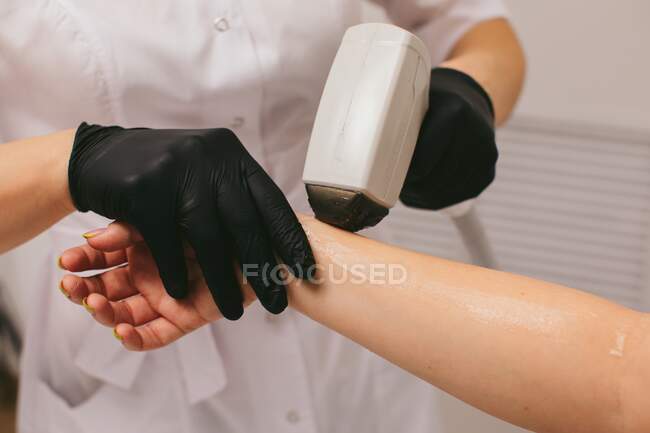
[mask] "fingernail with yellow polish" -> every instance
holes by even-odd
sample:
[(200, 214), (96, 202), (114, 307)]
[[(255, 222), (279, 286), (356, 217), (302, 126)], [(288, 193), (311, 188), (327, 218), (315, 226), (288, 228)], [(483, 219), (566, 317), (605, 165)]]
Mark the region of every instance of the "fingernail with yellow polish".
[(123, 341), (122, 335), (121, 337), (117, 331), (117, 328), (113, 328), (113, 334), (116, 339), (120, 341)]
[(62, 280), (59, 285), (59, 289), (63, 295), (64, 294), (69, 300), (71, 298), (70, 294), (67, 292), (63, 286)]
[(89, 306), (87, 302), (87, 297), (86, 297), (82, 299), (82, 304), (87, 311), (92, 315), (94, 315), (95, 311), (92, 307)]
[(65, 270), (67, 269), (63, 266), (62, 260), (62, 256), (59, 256), (57, 261), (57, 265), (60, 269)]
[(98, 229), (92, 230), (83, 234), (82, 236), (86, 239), (89, 239), (97, 236), (103, 233), (106, 229), (104, 228), (100, 228)]

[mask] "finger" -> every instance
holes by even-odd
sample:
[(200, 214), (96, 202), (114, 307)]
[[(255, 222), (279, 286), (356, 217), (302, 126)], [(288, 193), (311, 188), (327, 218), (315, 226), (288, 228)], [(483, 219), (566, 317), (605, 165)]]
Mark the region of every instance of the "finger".
[(185, 226), (185, 235), (195, 252), (197, 260), (203, 272), (204, 277), (215, 302), (223, 316), (230, 320), (237, 320), (243, 315), (243, 297), (232, 268), (232, 258), (228, 245), (227, 236), (221, 228), (219, 219), (215, 208), (211, 205), (212, 201), (206, 201), (187, 216)]
[(188, 289), (188, 280), (182, 242), (176, 226), (167, 222), (173, 219), (159, 217), (153, 216), (139, 223), (135, 224), (139, 230), (152, 255), (157, 266), (160, 277), (168, 294), (176, 299), (182, 299), (187, 295)]
[(308, 272), (314, 268), (315, 262), (314, 256), (306, 235), (296, 216), (281, 190), (256, 163), (249, 169), (248, 180), (250, 190), (261, 216), (266, 230), (271, 239), (272, 245), (283, 261), (296, 276), (302, 278), (308, 278)]
[(94, 249), (105, 252), (111, 252), (125, 249), (137, 242), (143, 241), (143, 237), (135, 227), (125, 222), (113, 222), (100, 232), (96, 230), (88, 233), (95, 233), (90, 236), (86, 236), (87, 242)]
[(156, 349), (172, 343), (186, 334), (164, 317), (159, 317), (143, 325), (136, 327), (129, 324), (118, 324), (114, 330), (115, 335), (121, 340), (126, 349), (136, 351), (146, 351)]
[[(239, 190), (233, 189), (222, 192), (218, 203), (220, 215), (234, 241), (243, 275), (250, 284), (261, 303), (269, 312), (277, 314), (283, 311), (288, 304), (286, 290), (283, 282), (278, 273), (279, 267), (259, 213), (245, 184)], [(237, 213), (233, 214), (231, 209), (237, 209)], [(228, 209), (221, 208), (228, 205)]]
[(160, 316), (149, 304), (143, 296), (137, 295), (127, 298), (117, 302), (111, 302), (105, 297), (99, 294), (90, 294), (85, 300), (85, 307), (92, 313), (95, 320), (101, 324), (109, 327), (113, 327), (121, 323), (127, 323), (136, 326), (142, 325), (155, 319)]
[(126, 254), (125, 250), (119, 250), (111, 252), (105, 252), (99, 251), (88, 245), (81, 245), (76, 247), (68, 249), (62, 253), (59, 259), (59, 263), (62, 268), (71, 272), (81, 272), (90, 270), (105, 269), (120, 265), (126, 262)]
[(114, 301), (126, 298), (139, 292), (131, 283), (128, 272), (128, 268), (121, 267), (90, 277), (82, 277), (74, 275), (65, 275), (61, 281), (61, 287), (73, 302), (79, 303), (91, 294), (96, 293)]

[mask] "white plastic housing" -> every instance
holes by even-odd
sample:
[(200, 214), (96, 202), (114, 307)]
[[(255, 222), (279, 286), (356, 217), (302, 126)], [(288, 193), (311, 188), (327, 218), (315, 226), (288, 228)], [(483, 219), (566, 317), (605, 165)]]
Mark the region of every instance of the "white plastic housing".
[(423, 117), (428, 107), (428, 97), (431, 63), (428, 51), (423, 42), (414, 35), (396, 26), (385, 24), (372, 23), (350, 27), (345, 34), (330, 71), (320, 103), (312, 133), (302, 179), (306, 184), (328, 186), (361, 192), (381, 205), (390, 208), (396, 203), (410, 163)]

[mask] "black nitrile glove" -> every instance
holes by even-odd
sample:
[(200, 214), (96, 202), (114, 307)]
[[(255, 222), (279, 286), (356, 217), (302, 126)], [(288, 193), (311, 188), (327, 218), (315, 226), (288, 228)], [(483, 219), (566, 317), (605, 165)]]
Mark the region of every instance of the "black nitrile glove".
[(430, 105), (424, 119), (411, 163), (399, 198), (406, 206), (435, 210), (447, 207), (477, 196), (492, 182), (495, 176), (495, 166), (498, 155), (495, 139), (494, 126), (494, 114), (491, 100), (483, 88), (473, 79), (460, 71), (444, 68), (436, 68), (431, 71), (430, 98)]
[(175, 298), (182, 298), (187, 294), (188, 286), (182, 238), (186, 239), (195, 251), (206, 281), (223, 316), (234, 321), (243, 314), (242, 297), (232, 261), (237, 258), (262, 305), (272, 313), (280, 313), (288, 304), (284, 285), (269, 277), (269, 270), (277, 266), (274, 250), (296, 275), (303, 276), (315, 262), (306, 235), (282, 192), (246, 150), (233, 132), (227, 129), (174, 130), (110, 127), (82, 123), (77, 131), (69, 165), (69, 187), (75, 205), (82, 212), (91, 210), (106, 217), (130, 223), (141, 232), (154, 257), (167, 292)]

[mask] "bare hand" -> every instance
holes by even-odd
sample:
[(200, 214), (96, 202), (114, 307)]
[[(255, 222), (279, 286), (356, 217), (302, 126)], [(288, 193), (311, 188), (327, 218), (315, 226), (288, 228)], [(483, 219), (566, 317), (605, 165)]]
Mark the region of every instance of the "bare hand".
[[(194, 254), (188, 246), (184, 250), (188, 269), (190, 289), (187, 299), (177, 300), (167, 294), (152, 256), (141, 236), (133, 227), (123, 223), (111, 223), (105, 231), (88, 239), (88, 244), (75, 247), (65, 251), (61, 256), (60, 263), (63, 268), (72, 272), (99, 270), (104, 271), (92, 277), (82, 277), (74, 275), (66, 275), (61, 282), (61, 288), (73, 302), (85, 305), (97, 322), (114, 329), (115, 334), (127, 349), (138, 351), (160, 348), (204, 325), (222, 317), (209, 290)], [(246, 307), (256, 298), (249, 286), (244, 286), (243, 291)]]

